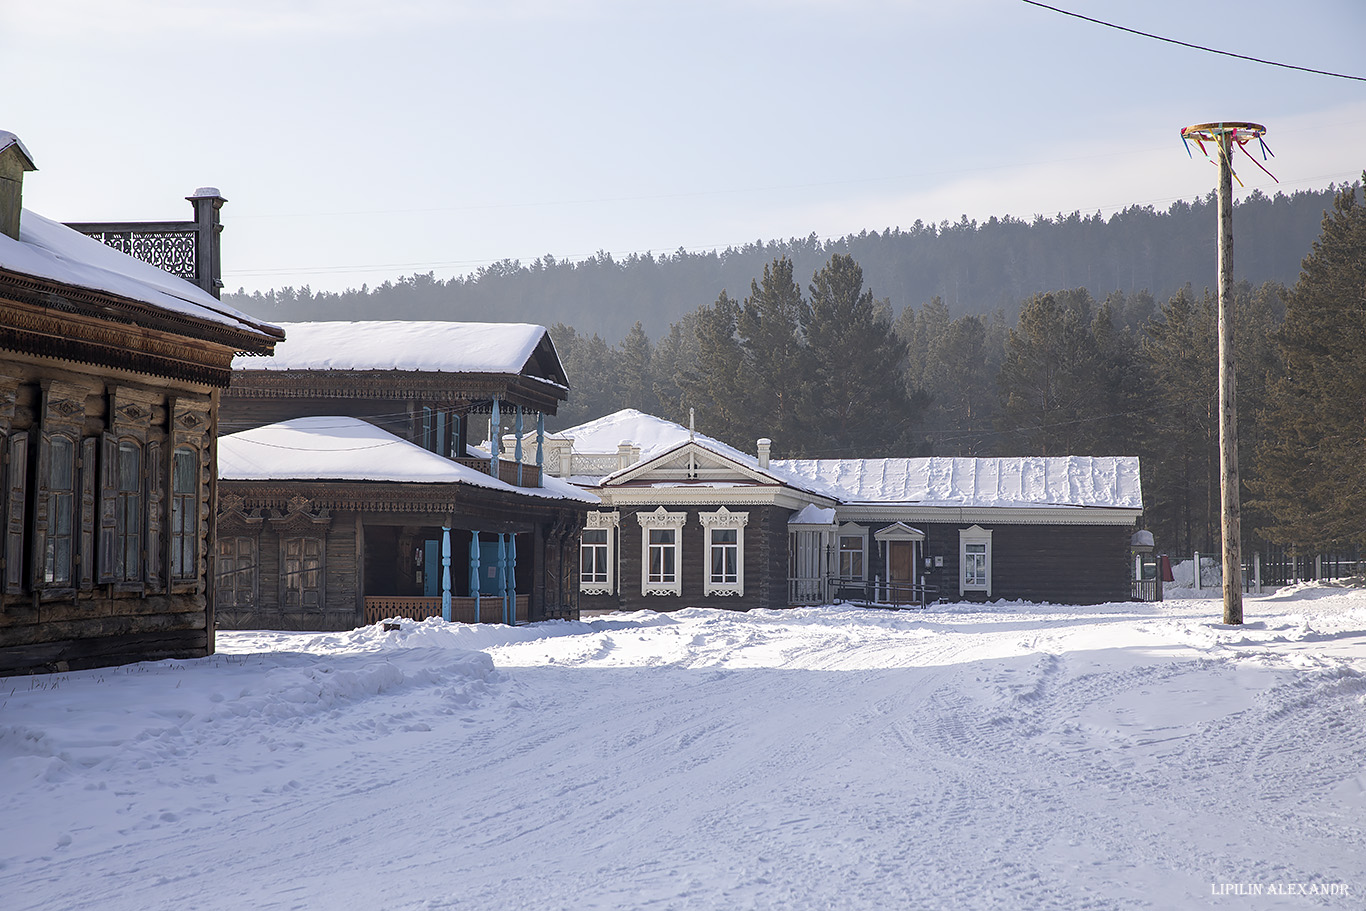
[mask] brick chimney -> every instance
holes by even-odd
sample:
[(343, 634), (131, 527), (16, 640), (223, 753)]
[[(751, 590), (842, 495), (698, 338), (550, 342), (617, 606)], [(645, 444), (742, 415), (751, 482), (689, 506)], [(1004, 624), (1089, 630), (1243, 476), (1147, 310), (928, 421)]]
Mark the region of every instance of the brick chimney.
[(11, 132), (0, 130), (0, 232), (14, 239), (19, 240), (22, 205), (22, 186), (24, 172), (37, 170), (31, 156), (19, 138)]
[(771, 440), (767, 438), (762, 438), (757, 440), (757, 458), (760, 468), (768, 469), (770, 462)]

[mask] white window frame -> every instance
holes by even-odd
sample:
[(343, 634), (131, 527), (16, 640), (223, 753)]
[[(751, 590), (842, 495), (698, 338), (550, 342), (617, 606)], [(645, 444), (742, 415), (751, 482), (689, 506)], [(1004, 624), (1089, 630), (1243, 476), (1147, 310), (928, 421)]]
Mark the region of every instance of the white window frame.
[[(973, 524), (970, 528), (960, 529), (959, 560), (959, 581), (960, 595), (984, 592), (989, 598), (992, 593), (992, 531)], [(968, 545), (985, 545), (985, 583), (974, 581), (970, 584), (968, 578)]]
[[(682, 596), (682, 535), (687, 516), (686, 512), (668, 512), (661, 506), (652, 512), (640, 512), (635, 515), (641, 527), (642, 542), (641, 557), (641, 592), (643, 596)], [(673, 545), (657, 545), (673, 547), (674, 553), (674, 571), (672, 581), (650, 582), (650, 531), (655, 530), (669, 530), (675, 531)]]
[[(703, 570), (704, 595), (709, 596), (744, 596), (744, 532), (749, 516), (749, 512), (731, 512), (724, 506), (714, 512), (700, 512), (697, 517), (705, 530), (706, 549)], [(718, 546), (728, 547), (733, 545), (716, 543), (713, 538), (718, 530), (732, 530), (736, 532), (736, 578), (734, 582), (718, 581), (714, 579), (712, 571), (713, 549)]]
[(616, 575), (617, 534), (620, 516), (619, 512), (588, 512), (584, 530), (602, 530), (606, 532), (606, 561), (606, 581), (592, 580), (585, 580), (582, 575), (582, 554), (584, 546), (602, 547), (603, 545), (584, 545), (581, 539), (580, 556), (580, 593), (586, 595), (609, 595), (615, 592)]
[[(836, 529), (834, 537), (833, 569), (835, 575), (841, 578), (855, 579), (866, 581), (868, 577), (869, 565), (868, 528), (854, 523), (846, 523)], [(843, 575), (842, 557), (845, 552), (842, 546), (845, 537), (856, 537), (860, 539), (861, 553), (860, 565), (861, 571), (857, 576), (852, 575), (847, 577)]]

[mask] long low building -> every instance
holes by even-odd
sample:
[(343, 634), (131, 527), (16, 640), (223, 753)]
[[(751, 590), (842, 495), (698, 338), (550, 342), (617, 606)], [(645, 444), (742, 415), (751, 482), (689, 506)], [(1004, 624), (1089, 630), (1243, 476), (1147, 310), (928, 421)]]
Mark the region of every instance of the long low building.
[(580, 548), (581, 607), (666, 610), (690, 606), (772, 608), (845, 599), (885, 603), (999, 599), (1083, 603), (1128, 599), (1131, 589), (1131, 535), (1143, 508), (1137, 457), (912, 458), (797, 460), (772, 459), (767, 440), (758, 440), (754, 456), (660, 418), (628, 410), (556, 434), (549, 442), (549, 469), (600, 497), (603, 505), (588, 514)]

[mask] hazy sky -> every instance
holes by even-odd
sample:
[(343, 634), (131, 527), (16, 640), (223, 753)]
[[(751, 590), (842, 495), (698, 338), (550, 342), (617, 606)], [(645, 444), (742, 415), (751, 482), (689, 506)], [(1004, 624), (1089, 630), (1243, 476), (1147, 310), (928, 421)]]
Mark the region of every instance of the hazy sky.
[[(25, 206), (59, 220), (188, 219), (187, 195), (200, 185), (218, 186), (225, 196), (225, 283), (230, 290), (304, 285), (335, 290), (429, 270), (444, 278), (496, 260), (707, 249), (814, 233), (823, 238), (925, 221), (1103, 212), (1200, 196), (1214, 188), (1217, 168), (1185, 153), (1177, 133), (1186, 124), (1220, 119), (1264, 122), (1278, 186), (1248, 161), (1238, 170), (1248, 189), (1292, 191), (1357, 179), (1366, 165), (1366, 85), (1206, 54), (1107, 29), (1013, 0), (691, 0), (687, 2), (473, 0), (5, 0), (0, 3), (0, 126), (21, 136), (41, 169), (25, 179)], [(1184, 41), (1313, 68), (1366, 76), (1366, 4), (1358, 0), (1052, 0), (1052, 5)]]

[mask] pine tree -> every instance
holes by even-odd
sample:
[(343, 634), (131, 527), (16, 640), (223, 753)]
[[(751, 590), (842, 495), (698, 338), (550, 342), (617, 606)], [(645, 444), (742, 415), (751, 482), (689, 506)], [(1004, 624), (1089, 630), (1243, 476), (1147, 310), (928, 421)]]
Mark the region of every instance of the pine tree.
[(1276, 540), (1306, 548), (1348, 543), (1366, 545), (1366, 477), (1362, 467), (1366, 450), (1366, 207), (1357, 201), (1355, 187), (1339, 191), (1332, 212), (1325, 215), (1320, 236), (1303, 262), (1301, 277), (1289, 295), (1278, 343), (1285, 369), (1269, 391), (1269, 403), (1264, 416), (1266, 436), (1258, 454), (1258, 504), (1275, 519), (1268, 533)]
[(1105, 413), (1100, 385), (1104, 382), (1102, 355), (1093, 335), (1089, 295), (1083, 291), (1037, 295), (1022, 308), (1017, 327), (1009, 332), (998, 382), (1002, 398), (998, 424), (1018, 454), (1052, 456), (1091, 453), (1095, 421)]
[(801, 436), (802, 398), (808, 374), (808, 352), (803, 342), (802, 327), (809, 317), (809, 308), (794, 277), (792, 260), (782, 257), (765, 266), (761, 281), (751, 281), (751, 292), (744, 302), (737, 321), (737, 331), (745, 357), (747, 385), (734, 391), (745, 410), (751, 414), (762, 432), (771, 438), (777, 452), (791, 451)]
[(836, 254), (814, 277), (810, 289), (810, 308), (803, 330), (807, 346), (811, 376), (804, 415), (803, 449), (812, 456), (836, 457), (893, 455), (903, 448), (924, 415), (925, 398), (913, 399), (906, 391), (904, 373), (908, 346), (893, 332), (890, 305), (875, 300), (872, 292), (863, 289), (862, 268), (849, 256)]

